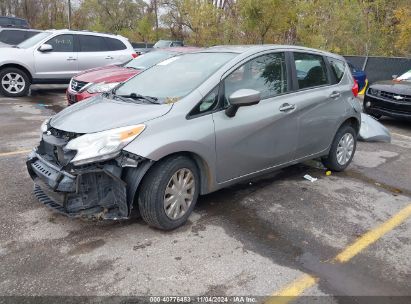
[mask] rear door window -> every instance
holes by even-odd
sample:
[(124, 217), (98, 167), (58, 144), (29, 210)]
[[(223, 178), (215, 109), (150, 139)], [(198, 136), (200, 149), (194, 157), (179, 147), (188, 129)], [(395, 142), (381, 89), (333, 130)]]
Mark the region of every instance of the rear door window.
[(344, 61), (333, 58), (328, 57), (328, 61), (329, 61), (332, 73), (335, 79), (336, 80), (332, 82), (338, 83), (340, 82), (344, 75), (345, 71), (345, 63)]
[(82, 52), (97, 52), (110, 51), (110, 49), (106, 43), (105, 39), (106, 38), (97, 36), (89, 35), (78, 35), (79, 39), (80, 47), (79, 51)]
[(106, 37), (104, 38), (108, 48), (110, 49), (108, 50), (114, 51), (123, 50), (127, 49), (126, 45), (121, 41), (117, 39)]
[(46, 42), (46, 44), (50, 44), (53, 48), (53, 52), (73, 52), (74, 50), (74, 39), (73, 35), (67, 34), (62, 34), (64, 35), (59, 35), (52, 38)]
[(294, 52), (294, 59), (297, 77), (299, 89), (309, 88), (329, 84), (329, 81), (327, 75), (327, 71), (325, 63), (323, 57), (320, 55), (305, 53)]

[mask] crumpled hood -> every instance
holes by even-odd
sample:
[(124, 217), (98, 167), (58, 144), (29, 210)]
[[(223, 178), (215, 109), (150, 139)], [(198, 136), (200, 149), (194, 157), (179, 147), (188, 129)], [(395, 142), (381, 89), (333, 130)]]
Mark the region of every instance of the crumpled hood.
[(411, 82), (405, 81), (398, 82), (388, 80), (390, 81), (382, 81), (374, 83), (369, 87), (372, 88), (393, 93), (407, 95), (411, 95)]
[(111, 65), (111, 66), (102, 67), (93, 69), (87, 70), (75, 76), (74, 79), (81, 81), (97, 83), (102, 82), (122, 82), (139, 73), (140, 71), (135, 69), (131, 69), (120, 66)]
[(142, 123), (157, 118), (166, 114), (171, 110), (172, 104), (146, 104), (130, 102), (125, 102), (106, 98), (101, 95), (99, 95), (68, 107), (51, 118), (50, 125), (54, 128), (68, 132), (79, 133), (92, 133), (120, 127)]

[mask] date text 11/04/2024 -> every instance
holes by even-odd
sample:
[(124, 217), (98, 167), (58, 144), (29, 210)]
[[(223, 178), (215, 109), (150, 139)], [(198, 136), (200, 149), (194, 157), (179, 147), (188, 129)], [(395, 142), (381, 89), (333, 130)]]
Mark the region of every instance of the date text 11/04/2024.
[(157, 297), (150, 297), (149, 300), (150, 303), (257, 303), (257, 297), (241, 296), (198, 296), (194, 297), (186, 296), (159, 296)]

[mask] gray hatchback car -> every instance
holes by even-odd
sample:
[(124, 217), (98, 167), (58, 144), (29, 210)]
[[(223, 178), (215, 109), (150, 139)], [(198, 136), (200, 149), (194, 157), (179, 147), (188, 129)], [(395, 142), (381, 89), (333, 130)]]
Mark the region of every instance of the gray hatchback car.
[(27, 161), (28, 170), (35, 183), (34, 193), (42, 203), (70, 216), (112, 219), (128, 218), (133, 207), (138, 209), (144, 220), (151, 226), (167, 230), (178, 227), (186, 221), (200, 196), (271, 171), (314, 158), (321, 158), (327, 168), (337, 171), (344, 170), (350, 163), (355, 153), (357, 136), (360, 126), (360, 105), (356, 99), (356, 87), (344, 57), (322, 51), (294, 46), (265, 45), (215, 47), (170, 58), (148, 69), (108, 92), (67, 108), (44, 122), (40, 144), (33, 150)]

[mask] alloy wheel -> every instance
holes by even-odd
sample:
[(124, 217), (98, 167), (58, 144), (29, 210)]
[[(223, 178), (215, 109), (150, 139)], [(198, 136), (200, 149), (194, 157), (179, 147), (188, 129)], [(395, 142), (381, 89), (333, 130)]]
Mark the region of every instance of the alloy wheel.
[(354, 138), (352, 134), (350, 133), (346, 133), (340, 140), (337, 147), (337, 162), (342, 166), (348, 163), (349, 159), (350, 160), (353, 153), (354, 147)]
[(11, 94), (17, 94), (21, 92), (25, 89), (26, 83), (24, 79), (20, 74), (16, 73), (6, 73), (1, 80), (1, 84), (4, 90)]

